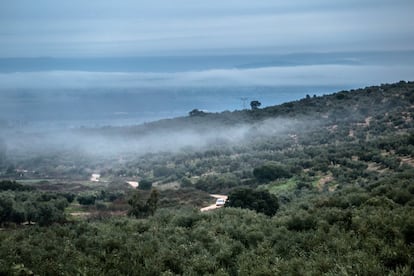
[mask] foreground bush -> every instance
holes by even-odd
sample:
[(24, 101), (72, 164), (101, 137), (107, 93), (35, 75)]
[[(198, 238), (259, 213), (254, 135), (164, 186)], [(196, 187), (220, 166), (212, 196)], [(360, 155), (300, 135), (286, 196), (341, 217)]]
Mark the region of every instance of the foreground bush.
[[(281, 211), (273, 218), (248, 210), (229, 208), (224, 208), (215, 212), (205, 213), (190, 209), (171, 210), (161, 209), (147, 219), (114, 218), (109, 220), (43, 227), (35, 226), (10, 231), (0, 231), (0, 275), (27, 274), (34, 273), (38, 275), (74, 275), (78, 274), (99, 275), (201, 275), (209, 274), (224, 275), (317, 275), (325, 274), (334, 275), (412, 275), (413, 269), (412, 219), (413, 211), (404, 208), (392, 209), (385, 207), (380, 209), (364, 206), (353, 211), (351, 227), (352, 231), (346, 230), (333, 221), (323, 219), (327, 214), (325, 209), (302, 211), (292, 209)], [(300, 213), (304, 218), (293, 217), (293, 213)]]

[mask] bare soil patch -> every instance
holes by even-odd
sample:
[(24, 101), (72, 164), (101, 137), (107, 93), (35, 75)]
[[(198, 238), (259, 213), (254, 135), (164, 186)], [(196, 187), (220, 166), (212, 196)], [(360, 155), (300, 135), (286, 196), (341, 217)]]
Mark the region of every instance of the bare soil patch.
[(317, 187), (319, 191), (323, 191), (324, 188), (327, 183), (328, 185), (328, 183), (333, 181), (334, 179), (332, 175), (327, 175), (323, 177), (318, 181)]

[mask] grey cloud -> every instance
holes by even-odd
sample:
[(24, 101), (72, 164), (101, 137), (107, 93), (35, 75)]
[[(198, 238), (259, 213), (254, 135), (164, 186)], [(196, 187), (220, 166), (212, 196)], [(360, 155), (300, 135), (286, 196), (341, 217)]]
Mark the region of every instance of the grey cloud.
[(85, 18), (115, 18), (158, 17), (172, 17), (212, 15), (246, 14), (250, 14), (267, 12), (278, 13), (324, 10), (326, 11), (350, 9), (354, 10), (358, 9), (378, 7), (389, 7), (394, 8), (400, 6), (414, 6), (411, 0), (398, 0), (394, 1), (380, 0), (339, 0), (335, 1), (327, 0), (318, 0), (310, 1), (306, 0), (284, 1), (263, 1), (237, 0), (212, 0), (208, 1), (192, 0), (173, 0), (169, 1), (161, 0), (125, 0), (121, 1), (111, 0), (91, 0), (87, 1), (79, 0), (66, 1), (44, 0), (39, 0), (35, 2), (31, 0), (17, 0), (15, 1), (3, 1), (0, 5), (0, 14), (2, 18), (14, 18), (23, 19), (28, 18), (41, 19), (46, 17), (59, 19), (64, 18), (72, 18), (76, 19)]
[(412, 49), (414, 42), (413, 32), (414, 26), (411, 15), (414, 5), (411, 1), (326, 1), (251, 1), (193, 1), (185, 0), (163, 1), (77, 1), (18, 1), (7, 3), (3, 2), (0, 11), (0, 44), (2, 56), (120, 56), (193, 51), (220, 51), (224, 49), (252, 49), (259, 51), (264, 47), (272, 48), (275, 52), (310, 51), (320, 51), (392, 49)]

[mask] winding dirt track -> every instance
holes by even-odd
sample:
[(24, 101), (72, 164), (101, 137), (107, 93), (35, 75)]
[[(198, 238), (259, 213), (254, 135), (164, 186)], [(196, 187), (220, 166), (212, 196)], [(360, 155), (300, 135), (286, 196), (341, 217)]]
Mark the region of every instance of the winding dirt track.
[[(217, 209), (222, 207), (224, 206), (217, 206), (215, 203), (206, 207), (201, 208), (200, 211), (203, 212), (212, 210)], [(212, 194), (210, 194), (210, 196), (216, 199), (223, 198), (221, 199), (227, 200), (228, 196), (224, 195)]]

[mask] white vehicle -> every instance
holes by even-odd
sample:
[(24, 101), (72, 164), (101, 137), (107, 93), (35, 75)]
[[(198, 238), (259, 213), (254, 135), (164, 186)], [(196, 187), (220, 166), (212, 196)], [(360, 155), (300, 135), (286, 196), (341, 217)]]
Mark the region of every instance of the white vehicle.
[(226, 200), (222, 198), (220, 198), (216, 200), (216, 206), (223, 206), (224, 205)]

